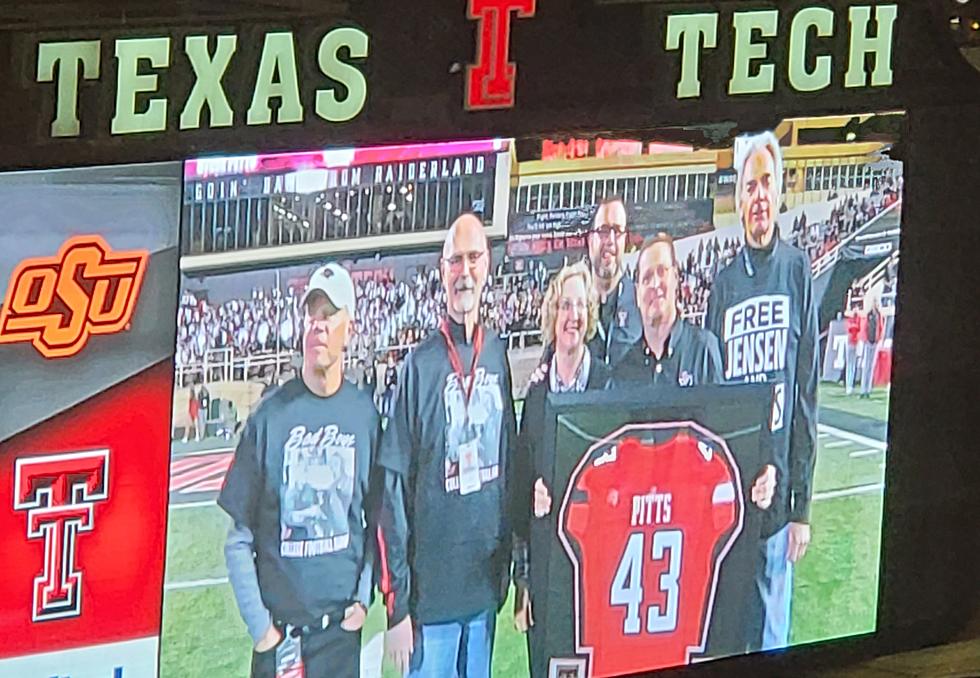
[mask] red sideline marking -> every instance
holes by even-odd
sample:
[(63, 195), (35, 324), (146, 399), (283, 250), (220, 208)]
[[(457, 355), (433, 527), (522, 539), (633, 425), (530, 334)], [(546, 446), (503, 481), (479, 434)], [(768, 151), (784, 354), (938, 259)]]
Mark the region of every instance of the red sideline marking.
[[(225, 475), (233, 460), (233, 452), (194, 458), (193, 463), (181, 463), (189, 460), (177, 460), (171, 469), (170, 492), (178, 492), (182, 493), (204, 491), (203, 489), (197, 489), (204, 481), (208, 481), (207, 487), (215, 490), (220, 488)], [(214, 487), (210, 487), (213, 483), (217, 483)]]
[(381, 526), (377, 527), (377, 538), (382, 570), (382, 575), (380, 585), (380, 589), (385, 599), (385, 603), (389, 619), (394, 614), (394, 593), (391, 589), (391, 580), (387, 560), (386, 547)]

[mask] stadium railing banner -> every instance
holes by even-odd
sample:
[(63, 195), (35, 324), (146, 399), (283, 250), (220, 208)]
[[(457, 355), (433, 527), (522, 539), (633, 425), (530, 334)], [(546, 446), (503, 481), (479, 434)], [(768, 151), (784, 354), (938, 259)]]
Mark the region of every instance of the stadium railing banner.
[(0, 201), (4, 206), (4, 225), (0, 235), (0, 370), (4, 386), (0, 395), (0, 555), (4, 573), (0, 588), (0, 677), (59, 676), (153, 676), (157, 674), (165, 550), (174, 345), (181, 180), (180, 163), (0, 174)]
[[(261, 662), (316, 666), (315, 650), (339, 612), (356, 618), (358, 637), (334, 657), (368, 678), (399, 675), (385, 655), (412, 629), (413, 661), (421, 661), (440, 604), (457, 611), (479, 605), (494, 628), (493, 676), (604, 676), (873, 632), (876, 627), (888, 423), (890, 352), (902, 204), (871, 204), (872, 184), (901, 198), (903, 166), (881, 162), (891, 143), (806, 143), (806, 133), (845, 125), (848, 119), (783, 120), (773, 134), (747, 133), (723, 149), (634, 144), (611, 156), (542, 161), (524, 138), (198, 159), (185, 165), (184, 215), (181, 269), (175, 345), (179, 359), (172, 403), (169, 515), (160, 676), (248, 675)], [(853, 393), (843, 383), (846, 304), (854, 284), (862, 285), (863, 314), (877, 304), (887, 318), (868, 388), (861, 388), (864, 357), (857, 359)], [(798, 172), (846, 163), (868, 188), (795, 190), (791, 210), (772, 177), (787, 157)], [(331, 327), (344, 327), (341, 384), (304, 410)], [(361, 516), (345, 519), (386, 473), (425, 480), (426, 493), (398, 496), (392, 478)], [(255, 541), (244, 547), (262, 595), (257, 607), (243, 598), (242, 570), (233, 555), (245, 533)], [(328, 582), (347, 582), (337, 600), (324, 601), (303, 587), (296, 563)], [(483, 329), (480, 340), (448, 320), (460, 294)], [(852, 269), (852, 243), (879, 231), (891, 250), (864, 252)], [(365, 469), (358, 442), (378, 417), (376, 460)], [(283, 578), (294, 577), (299, 602), (313, 613), (282, 608)], [(745, 244), (756, 221), (771, 229), (768, 245)], [(476, 534), (493, 547), (468, 566)], [(355, 583), (373, 577), (374, 596), (361, 597)], [(450, 560), (469, 573), (467, 581), (439, 567)], [(243, 509), (244, 486), (263, 488)], [(838, 261), (825, 270), (814, 267), (830, 251)], [(367, 572), (363, 553), (374, 553), (375, 572)], [(296, 627), (301, 650), (286, 638)]]

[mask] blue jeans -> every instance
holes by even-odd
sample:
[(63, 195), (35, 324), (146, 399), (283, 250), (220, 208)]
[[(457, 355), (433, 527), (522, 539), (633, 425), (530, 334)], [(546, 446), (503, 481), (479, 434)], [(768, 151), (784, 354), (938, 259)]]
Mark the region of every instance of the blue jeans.
[(409, 678), (490, 678), (491, 660), (496, 620), (495, 611), (488, 609), (471, 617), (445, 623), (424, 625), (417, 629), (414, 651), (412, 655), (409, 674)]
[(766, 650), (786, 647), (789, 643), (793, 570), (793, 564), (787, 559), (789, 526), (787, 525), (764, 541), (765, 562), (764, 571), (757, 576), (757, 584), (764, 609), (764, 617), (762, 649)]
[(855, 381), (856, 373), (857, 351), (857, 346), (848, 343), (845, 352), (845, 386), (847, 395), (851, 395)]
[(877, 355), (877, 343), (864, 342), (861, 387), (861, 394), (870, 394), (873, 386), (874, 371)]

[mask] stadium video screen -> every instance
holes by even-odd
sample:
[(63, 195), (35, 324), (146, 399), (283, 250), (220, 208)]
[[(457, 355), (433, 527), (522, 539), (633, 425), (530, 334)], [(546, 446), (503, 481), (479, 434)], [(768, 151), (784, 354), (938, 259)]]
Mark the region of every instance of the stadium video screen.
[(638, 139), (485, 140), (199, 159), (184, 166), (160, 676), (446, 676), (455, 674), (559, 678), (612, 676), (875, 631), (903, 174), (889, 140), (846, 139), (842, 119), (795, 118), (711, 147), (665, 142), (654, 133)]

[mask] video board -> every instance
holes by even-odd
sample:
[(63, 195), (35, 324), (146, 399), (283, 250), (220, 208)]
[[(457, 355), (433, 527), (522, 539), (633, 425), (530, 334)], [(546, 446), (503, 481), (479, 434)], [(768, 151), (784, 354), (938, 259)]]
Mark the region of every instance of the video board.
[[(341, 151), (210, 159), (186, 164), (171, 438), (170, 502), (160, 675), (263, 675), (330, 665), (353, 675), (442, 675), (460, 659), (500, 676), (606, 676), (875, 631), (888, 412), (904, 167), (888, 156), (894, 140), (809, 141), (809, 131), (834, 127), (834, 119), (797, 118), (716, 146), (634, 143), (562, 153), (520, 157), (513, 140), (489, 141), (482, 151), (440, 144)], [(426, 199), (432, 218), (417, 216)]]

